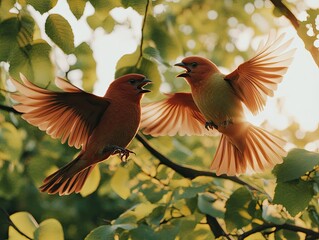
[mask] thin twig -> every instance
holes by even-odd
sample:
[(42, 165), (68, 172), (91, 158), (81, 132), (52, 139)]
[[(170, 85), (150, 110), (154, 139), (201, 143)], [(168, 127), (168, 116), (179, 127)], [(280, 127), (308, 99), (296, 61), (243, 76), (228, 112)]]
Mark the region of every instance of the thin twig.
[(0, 89), (1, 92), (10, 93), (8, 94), (12, 93), (12, 92), (5, 89), (0, 88)]
[(224, 175), (217, 176), (214, 172), (197, 170), (179, 165), (175, 163), (174, 162), (163, 155), (151, 146), (145, 138), (145, 137), (139, 133), (136, 135), (136, 139), (141, 142), (146, 149), (164, 165), (171, 168), (178, 173), (184, 177), (192, 180), (193, 179), (199, 176), (208, 176), (210, 177), (226, 179), (232, 181), (241, 185), (247, 186), (249, 189), (257, 191), (262, 193), (265, 194), (262, 190), (258, 189), (255, 187), (242, 180), (237, 177)]
[(298, 35), (303, 42), (304, 42), (305, 48), (309, 51), (312, 56), (313, 59), (319, 68), (319, 48), (315, 47), (313, 42), (311, 41), (307, 41), (307, 39), (304, 39), (304, 31), (305, 31), (304, 27), (301, 27), (300, 23), (296, 17), (289, 9), (281, 0), (270, 0), (273, 4), (291, 23), (296, 30)]
[(11, 107), (0, 104), (0, 110), (3, 110), (7, 112), (11, 112), (17, 114), (21, 114), (13, 108)]
[(263, 231), (267, 229), (274, 228), (276, 228), (274, 232), (277, 231), (282, 230), (282, 229), (291, 231), (296, 232), (301, 232), (306, 234), (307, 235), (306, 239), (319, 239), (319, 232), (314, 231), (310, 229), (305, 228), (289, 224), (278, 225), (274, 224), (265, 224), (258, 226), (253, 228), (253, 229), (242, 234), (238, 236), (238, 240), (243, 240), (247, 237), (255, 233)]
[(280, 0), (271, 0), (271, 1), (276, 8), (289, 20), (296, 30), (297, 29), (299, 28), (299, 22), (298, 20), (286, 5)]
[(146, 6), (145, 7), (145, 11), (142, 25), (141, 30), (141, 39), (139, 49), (140, 52), (139, 57), (135, 65), (135, 67), (138, 67), (138, 65), (140, 62), (143, 56), (143, 52), (144, 36), (144, 31), (146, 23), (148, 13), (149, 5), (150, 0), (147, 0)]

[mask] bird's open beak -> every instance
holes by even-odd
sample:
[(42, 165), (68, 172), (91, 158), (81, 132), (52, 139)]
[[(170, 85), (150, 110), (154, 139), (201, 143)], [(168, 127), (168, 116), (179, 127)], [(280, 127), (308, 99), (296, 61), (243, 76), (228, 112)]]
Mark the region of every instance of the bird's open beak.
[(191, 70), (185, 63), (182, 62), (178, 63), (177, 63), (173, 66), (177, 66), (185, 69), (187, 71), (182, 73), (178, 75), (176, 76), (178, 77), (182, 77), (186, 78), (184, 77), (189, 77), (189, 72), (190, 74)]
[(144, 93), (151, 92), (151, 90), (142, 88), (148, 84), (152, 83), (152, 81), (146, 78), (144, 78), (137, 87), (137, 88), (139, 91), (139, 93)]

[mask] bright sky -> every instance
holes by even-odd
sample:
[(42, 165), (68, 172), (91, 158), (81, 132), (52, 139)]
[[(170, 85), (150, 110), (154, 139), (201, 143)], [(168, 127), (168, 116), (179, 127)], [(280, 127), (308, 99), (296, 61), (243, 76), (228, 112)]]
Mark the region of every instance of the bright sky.
[[(264, 111), (257, 116), (247, 115), (249, 121), (257, 125), (267, 119), (273, 127), (280, 129), (285, 128), (289, 123), (291, 118), (299, 123), (302, 131), (314, 131), (317, 127), (319, 120), (319, 69), (314, 62), (310, 54), (305, 49), (303, 43), (296, 34), (294, 29), (292, 27), (281, 30), (287, 33), (287, 39), (293, 38), (292, 48), (296, 48), (295, 57), (287, 72), (274, 97), (269, 99)], [(98, 95), (103, 95), (108, 85), (113, 79), (116, 63), (123, 54), (127, 54), (133, 52), (139, 43), (141, 35), (140, 30), (142, 19), (136, 12), (130, 9), (116, 9), (111, 12), (118, 22), (124, 22), (128, 20), (132, 24), (130, 29), (124, 26), (117, 26), (111, 34), (106, 34), (102, 31), (95, 31), (93, 35), (93, 43), (91, 37), (93, 32), (87, 25), (83, 16), (78, 22), (71, 13), (65, 1), (58, 1), (58, 5), (49, 13), (58, 13), (64, 16), (72, 25), (75, 36), (75, 44), (77, 45), (83, 41), (87, 41), (92, 42), (92, 46), (94, 53), (94, 57), (97, 63), (97, 67), (98, 81), (94, 92)], [(93, 7), (86, 7), (84, 15), (88, 16), (92, 14), (94, 10)], [(46, 16), (35, 13), (40, 20), (39, 23), (43, 27)], [(276, 103), (280, 98), (282, 103), (282, 108), (279, 113)], [(307, 0), (311, 3), (315, 3), (315, 1)]]

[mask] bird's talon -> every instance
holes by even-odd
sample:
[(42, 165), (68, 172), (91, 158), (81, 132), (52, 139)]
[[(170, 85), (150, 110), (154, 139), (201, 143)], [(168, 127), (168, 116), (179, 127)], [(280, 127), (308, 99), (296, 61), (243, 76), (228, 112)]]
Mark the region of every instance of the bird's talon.
[(125, 148), (120, 147), (116, 146), (114, 146), (114, 150), (112, 154), (118, 154), (120, 158), (122, 163), (126, 163), (128, 158), (131, 153), (135, 154), (134, 152)]

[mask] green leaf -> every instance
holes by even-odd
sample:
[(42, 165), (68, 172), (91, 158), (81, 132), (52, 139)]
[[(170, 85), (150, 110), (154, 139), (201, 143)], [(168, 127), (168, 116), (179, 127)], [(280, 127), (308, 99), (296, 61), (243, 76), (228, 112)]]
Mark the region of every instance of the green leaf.
[(10, 200), (20, 195), (21, 194), (21, 190), (25, 185), (25, 180), (22, 176), (17, 170), (17, 168), (14, 168), (2, 167), (2, 171), (0, 171), (0, 186), (1, 184), (0, 191), (0, 195), (3, 199)]
[(113, 176), (111, 180), (111, 187), (113, 190), (113, 191), (117, 193), (121, 198), (126, 199), (130, 196), (129, 177), (129, 169), (124, 167), (119, 167)]
[(27, 0), (27, 4), (29, 4), (31, 5), (38, 11), (42, 14), (49, 11), (51, 9), (57, 4), (58, 0), (45, 0), (47, 1), (39, 0)]
[(197, 196), (198, 193), (200, 193), (204, 192), (207, 187), (207, 185), (202, 185), (204, 186), (199, 186), (181, 187), (176, 189), (173, 194), (173, 200), (176, 201), (182, 199), (192, 198), (196, 196)]
[[(192, 228), (190, 229), (186, 229), (185, 234), (183, 234), (183, 238), (180, 239), (187, 240), (201, 240), (203, 239), (208, 240), (215, 239), (210, 228), (209, 228), (208, 224), (203, 224), (199, 223)], [(178, 235), (179, 236), (181, 235), (181, 231)]]
[(121, 5), (120, 0), (107, 0), (109, 1), (101, 0), (89, 0), (89, 1), (95, 9), (97, 11), (103, 11), (108, 12), (112, 9), (116, 7), (121, 7)]
[(39, 227), (35, 230), (34, 235), (34, 240), (64, 240), (64, 236), (62, 227), (60, 223), (60, 222), (55, 219), (51, 218), (52, 219), (47, 219), (44, 221), (40, 223)]
[(74, 37), (72, 29), (69, 23), (65, 18), (58, 14), (50, 14), (46, 20), (45, 26), (45, 30), (46, 34), (50, 37), (52, 41), (60, 47), (64, 52), (68, 54), (73, 52), (74, 50)]
[(197, 224), (196, 220), (194, 215), (190, 215), (192, 216), (185, 217), (181, 219), (178, 221), (180, 225), (180, 230), (177, 236), (181, 238), (179, 239), (187, 239), (188, 236), (193, 232), (195, 227)]
[(118, 218), (113, 221), (112, 222), (113, 226), (117, 227), (115, 228), (120, 228), (125, 230), (129, 230), (134, 229), (138, 227), (137, 221), (137, 217), (134, 211), (130, 210), (128, 210), (120, 215), (119, 218)]
[(79, 19), (80, 19), (83, 14), (85, 8), (86, 2), (85, 0), (67, 0), (68, 3), (71, 11), (76, 18)]
[(213, 194), (206, 192), (204, 193), (200, 193), (198, 196), (198, 208), (202, 213), (207, 214), (213, 217), (222, 218), (224, 218), (225, 210), (225, 202), (217, 198)]
[(15, 128), (15, 126), (8, 122), (3, 122), (1, 123), (0, 124), (0, 160), (3, 160), (10, 161), (16, 164), (19, 160), (23, 149), (22, 134), (20, 131)]
[(300, 180), (293, 180), (295, 181), (286, 182), (282, 182), (278, 183), (275, 189), (275, 193), (273, 203), (278, 204), (282, 204), (292, 216), (294, 216), (305, 209), (308, 205), (314, 194), (313, 187), (313, 183)]
[(155, 240), (160, 239), (156, 236), (156, 232), (151, 228), (152, 227), (144, 224), (141, 224), (139, 227), (130, 231), (130, 235), (132, 239), (150, 239)]
[[(32, 179), (37, 187), (41, 186), (43, 183), (43, 179), (48, 175), (46, 174), (50, 171), (51, 173), (51, 170), (55, 166), (52, 165), (52, 160), (47, 158), (47, 156), (43, 162), (44, 156), (38, 154), (33, 156), (28, 160), (27, 171), (29, 175)], [(58, 170), (56, 167), (55, 170)]]
[(270, 222), (279, 225), (284, 224), (287, 220), (287, 218), (285, 212), (282, 211), (282, 207), (281, 205), (273, 204), (264, 204), (263, 202), (262, 211), (262, 218), (268, 222)]
[(137, 221), (138, 221), (146, 217), (147, 216), (149, 216), (152, 212), (158, 205), (154, 204), (152, 204), (149, 202), (144, 202), (146, 203), (141, 203), (137, 205), (134, 209), (135, 214)]
[(274, 17), (280, 18), (279, 17), (283, 16), (283, 14), (281, 10), (276, 7), (273, 9), (273, 13)]
[(161, 222), (165, 215), (165, 212), (167, 208), (166, 206), (156, 206), (158, 207), (154, 208), (150, 215), (148, 216), (146, 220), (149, 225), (156, 225), (156, 226), (160, 225)]
[(87, 16), (87, 21), (90, 27), (95, 30), (97, 28), (102, 27), (105, 31), (107, 33), (111, 33), (113, 30), (116, 22), (115, 21), (111, 15), (99, 12), (95, 12), (94, 14), (88, 17)]
[(149, 203), (150, 202), (144, 202), (146, 203), (141, 203), (135, 206), (122, 214), (116, 219), (112, 222), (113, 226), (117, 228), (121, 228), (127, 230), (131, 230), (137, 228), (138, 226), (137, 222), (149, 216), (158, 205)]
[(158, 65), (154, 62), (147, 59), (143, 57), (141, 63), (140, 62), (140, 67), (137, 73), (143, 74), (152, 81), (152, 83), (149, 88), (153, 91), (147, 95), (149, 96), (154, 95), (158, 93), (159, 88), (162, 82), (162, 76), (158, 68)]
[(87, 91), (92, 92), (93, 90), (94, 84), (97, 78), (96, 71), (96, 64), (95, 60), (93, 56), (93, 52), (89, 45), (86, 43), (82, 43), (75, 49), (74, 53), (77, 59), (76, 63), (72, 66), (71, 65), (70, 71), (77, 69), (81, 70), (83, 74), (82, 77), (83, 84), (83, 88)]
[(29, 54), (29, 60), (31, 61), (30, 66), (32, 70), (33, 74), (33, 78), (31, 79), (35, 84), (39, 84), (41, 86), (47, 86), (50, 81), (51, 83), (54, 79), (54, 68), (51, 62), (50, 57), (51, 48), (49, 44), (43, 40), (36, 40), (32, 45)]
[[(38, 224), (31, 214), (27, 212), (18, 212), (11, 215), (10, 216), (11, 221), (18, 227), (18, 229), (30, 238), (33, 239), (34, 233), (38, 226)], [(19, 233), (12, 227), (10, 225), (8, 236), (9, 236), (8, 240), (27, 240), (27, 238), (26, 238)]]
[(125, 8), (131, 7), (135, 10), (140, 14), (143, 15), (145, 14), (145, 10), (146, 6), (148, 0), (121, 0), (122, 4)]
[(155, 184), (151, 184), (149, 183), (144, 185), (146, 186), (138, 189), (140, 193), (143, 193), (147, 200), (153, 203), (156, 202), (158, 202), (163, 196), (163, 195), (167, 193), (167, 190), (163, 189), (162, 187)]
[[(136, 51), (130, 54), (123, 55), (119, 61), (117, 62), (116, 69), (118, 71), (126, 67), (135, 67), (137, 64), (139, 59), (140, 53), (138, 48), (137, 47)], [(122, 75), (120, 75), (116, 73), (116, 75), (115, 73), (116, 78)]]
[(313, 170), (313, 168), (317, 165), (319, 165), (319, 154), (317, 153), (307, 151), (303, 149), (293, 149), (288, 153), (287, 157), (284, 158), (284, 162), (281, 164), (276, 166), (273, 170), (274, 175), (277, 177), (277, 181), (278, 183), (292, 180), (297, 179), (304, 175), (305, 175), (306, 172)]
[(152, 47), (148, 47), (143, 50), (143, 57), (144, 57), (149, 60), (153, 61), (155, 60), (160, 63), (166, 66), (166, 67), (170, 67), (170, 64), (168, 62), (164, 61), (164, 60), (161, 56), (160, 51), (159, 53), (158, 49)]
[[(275, 234), (275, 239), (278, 240), (284, 239), (291, 240), (295, 240), (306, 239), (308, 238), (304, 238), (299, 235), (298, 232), (296, 232), (288, 230), (279, 230), (281, 231), (276, 231)], [(261, 239), (263, 238), (258, 238)]]
[[(9, 73), (14, 79), (20, 79), (20, 72), (24, 75), (29, 79), (33, 79), (33, 74), (32, 69), (30, 65), (29, 58), (28, 49), (22, 48), (14, 48), (10, 54), (9, 61), (10, 62)], [(23, 50), (25, 49), (26, 51)]]
[(3, 0), (1, 1), (0, 2), (0, 22), (4, 21), (4, 20), (15, 16), (16, 15), (8, 11), (14, 7), (14, 4), (17, 2), (14, 0)]
[(108, 225), (104, 225), (99, 227), (93, 230), (86, 236), (84, 240), (114, 240), (115, 230), (116, 228), (113, 226)]
[(24, 47), (28, 45), (32, 44), (33, 40), (33, 36), (35, 25), (34, 19), (30, 16), (26, 15), (23, 15), (19, 20), (19, 32), (17, 38), (18, 43), (20, 47)]
[(176, 221), (172, 221), (172, 223), (164, 224), (160, 225), (160, 226), (157, 232), (158, 233), (157, 235), (159, 240), (165, 239), (166, 240), (175, 240), (180, 230), (180, 226)]
[(89, 195), (94, 192), (95, 192), (99, 185), (101, 177), (100, 175), (100, 171), (98, 166), (95, 166), (93, 170), (88, 177), (80, 193), (83, 197), (85, 197)]
[(10, 65), (9, 72), (12, 77), (19, 80), (19, 74), (21, 73), (25, 75), (29, 80), (38, 85), (43, 86), (47, 86), (50, 81), (53, 81), (54, 77), (54, 71), (49, 55), (50, 55), (51, 47), (43, 40), (37, 40), (31, 45), (29, 45), (24, 48), (17, 48), (12, 51), (9, 58)]
[(44, 1), (40, 0), (27, 0), (27, 4), (29, 4), (33, 6), (35, 10), (39, 11), (42, 14), (49, 11), (51, 9), (57, 4), (58, 0), (48, 0)]
[(167, 67), (170, 67), (170, 64), (163, 60), (158, 49), (152, 47), (148, 47), (143, 50), (143, 56), (147, 59), (153, 61), (155, 60), (164, 65)]
[(15, 49), (19, 48), (18, 42), (17, 41), (17, 37), (19, 30), (19, 23), (18, 18), (14, 17), (6, 20), (0, 23), (0, 61), (8, 61), (9, 56), (11, 52)]
[(225, 217), (226, 227), (228, 231), (232, 231), (234, 229), (239, 229), (251, 223), (251, 222), (253, 218), (251, 213), (249, 210), (249, 206), (252, 201), (252, 197), (250, 192), (244, 187), (237, 189), (230, 197), (227, 201), (226, 204), (226, 208)]
[(146, 29), (147, 29), (146, 35), (155, 43), (156, 47), (156, 48), (161, 55), (161, 57), (167, 61), (174, 60), (181, 55), (182, 55), (182, 48), (180, 43), (179, 43), (174, 31), (169, 23), (163, 22), (160, 23), (158, 20), (151, 16), (148, 16), (147, 19)]

